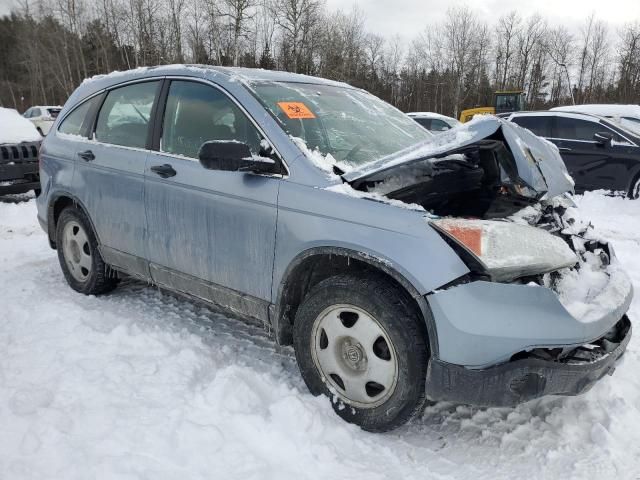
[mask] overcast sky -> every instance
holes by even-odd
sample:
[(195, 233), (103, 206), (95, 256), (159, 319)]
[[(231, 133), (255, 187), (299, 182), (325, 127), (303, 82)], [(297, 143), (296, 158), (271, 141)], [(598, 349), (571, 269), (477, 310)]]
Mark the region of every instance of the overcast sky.
[(423, 31), (426, 25), (442, 20), (447, 9), (454, 5), (468, 5), (478, 13), (484, 21), (491, 23), (499, 16), (512, 10), (516, 10), (524, 17), (538, 12), (555, 24), (564, 24), (573, 29), (578, 28), (586, 17), (595, 11), (597, 18), (605, 21), (614, 28), (633, 20), (640, 20), (640, 0), (475, 0), (471, 1), (453, 0), (325, 0), (332, 9), (350, 10), (356, 4), (364, 12), (367, 22), (367, 29), (388, 36), (398, 34), (404, 37), (412, 37), (415, 32)]
[[(423, 31), (426, 25), (442, 19), (449, 6), (459, 4), (470, 5), (486, 21), (491, 22), (502, 14), (515, 9), (524, 16), (539, 12), (556, 24), (564, 23), (573, 29), (577, 28), (590, 13), (595, 12), (598, 18), (604, 20), (614, 29), (626, 22), (634, 20), (640, 21), (640, 0), (470, 0), (466, 1), (460, 0), (325, 0), (331, 9), (350, 10), (353, 5), (358, 5), (365, 15), (368, 31), (377, 32), (386, 36), (398, 34), (406, 38), (411, 38), (415, 33)], [(0, 15), (8, 13), (15, 0), (0, 0)]]

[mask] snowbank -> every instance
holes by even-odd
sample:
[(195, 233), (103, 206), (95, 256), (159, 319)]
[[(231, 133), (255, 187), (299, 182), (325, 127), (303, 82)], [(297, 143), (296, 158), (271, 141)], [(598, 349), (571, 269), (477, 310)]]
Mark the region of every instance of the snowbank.
[[(327, 401), (308, 394), (295, 365), (291, 348), (277, 350), (259, 327), (248, 325), (193, 303), (165, 295), (143, 284), (125, 281), (113, 294), (88, 298), (67, 288), (56, 258), (36, 220), (34, 201), (17, 205), (0, 203), (0, 479), (156, 479), (160, 480), (239, 479), (426, 479), (603, 478), (634, 479), (640, 469), (640, 334), (632, 337), (626, 355), (613, 376), (607, 376), (581, 397), (540, 399), (515, 408), (473, 408), (441, 402), (428, 408), (421, 418), (399, 431), (380, 435), (366, 433), (338, 419)], [(640, 292), (640, 260), (639, 256), (640, 203), (590, 193), (576, 200), (605, 236), (613, 240), (619, 257)], [(634, 320), (640, 316), (638, 296), (629, 315)]]
[(0, 144), (4, 144), (39, 141), (43, 138), (32, 123), (28, 120), (20, 115), (16, 110), (0, 107)]

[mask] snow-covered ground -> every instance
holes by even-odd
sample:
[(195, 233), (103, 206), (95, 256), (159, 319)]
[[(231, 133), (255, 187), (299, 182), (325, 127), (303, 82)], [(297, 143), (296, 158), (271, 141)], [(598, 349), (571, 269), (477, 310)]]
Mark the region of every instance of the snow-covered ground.
[[(586, 395), (573, 398), (547, 398), (514, 408), (481, 409), (442, 403), (429, 407), (419, 420), (390, 434), (369, 434), (339, 420), (326, 399), (308, 395), (289, 348), (279, 352), (261, 329), (136, 282), (125, 282), (112, 294), (98, 298), (79, 295), (66, 286), (55, 255), (36, 221), (34, 200), (21, 203), (0, 203), (0, 479), (250, 479), (409, 479), (640, 478), (640, 329), (632, 339), (626, 355), (613, 376), (605, 378)], [(591, 193), (576, 199), (604, 236), (613, 240), (618, 257), (627, 267), (638, 293), (640, 287), (640, 203)], [(631, 309), (632, 321), (640, 317), (640, 292)]]

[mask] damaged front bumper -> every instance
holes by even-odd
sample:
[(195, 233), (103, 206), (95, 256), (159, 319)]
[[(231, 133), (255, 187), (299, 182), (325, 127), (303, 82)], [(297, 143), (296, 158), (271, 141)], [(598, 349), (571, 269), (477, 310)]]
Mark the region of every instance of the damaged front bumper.
[(564, 356), (555, 358), (535, 351), (522, 354), (515, 359), (503, 364), (483, 369), (470, 369), (457, 365), (450, 364), (437, 359), (430, 361), (427, 377), (427, 387), (428, 397), (432, 400), (444, 400), (481, 406), (512, 406), (547, 395), (577, 395), (587, 391), (606, 374), (612, 374), (618, 359), (623, 355), (631, 336), (631, 323), (625, 315), (605, 336), (587, 345), (564, 352)]
[[(503, 282), (482, 271), (425, 297), (429, 304), (438, 336), (437, 347), (428, 367), (427, 396), (433, 400), (447, 400), (485, 406), (509, 406), (546, 395), (576, 395), (585, 391), (604, 375), (611, 372), (617, 359), (624, 353), (631, 334), (631, 326), (627, 313), (633, 297), (633, 289), (630, 279), (620, 266), (610, 245), (598, 237), (591, 223), (583, 220), (569, 199), (560, 197), (523, 210), (505, 221), (542, 229), (564, 241), (576, 255), (576, 264)], [(542, 252), (536, 243), (520, 241), (523, 252)], [(509, 263), (517, 266), (517, 257)]]
[[(575, 318), (561, 302), (556, 291), (539, 285), (508, 284), (480, 281), (462, 284), (427, 296), (438, 332), (438, 355), (430, 361), (427, 379), (428, 397), (433, 400), (446, 400), (484, 406), (510, 406), (545, 395), (577, 395), (587, 390), (604, 375), (611, 372), (617, 359), (623, 354), (630, 338), (631, 326), (626, 314), (633, 296), (632, 284), (626, 274), (618, 268), (609, 267), (607, 284), (589, 299), (594, 308), (586, 318)], [(592, 352), (584, 359), (576, 359), (576, 352)]]

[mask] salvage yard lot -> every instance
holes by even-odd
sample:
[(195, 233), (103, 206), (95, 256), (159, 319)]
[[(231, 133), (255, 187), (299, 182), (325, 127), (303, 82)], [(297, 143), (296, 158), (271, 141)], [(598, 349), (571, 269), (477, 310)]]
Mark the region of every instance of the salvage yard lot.
[[(637, 327), (625, 356), (612, 377), (605, 378), (584, 396), (573, 398), (546, 398), (513, 408), (480, 409), (441, 403), (429, 407), (420, 419), (390, 434), (368, 434), (340, 420), (325, 399), (310, 396), (301, 379), (290, 347), (279, 351), (260, 327), (241, 322), (203, 306), (162, 293), (148, 285), (126, 280), (114, 293), (101, 297), (85, 297), (71, 290), (63, 279), (57, 257), (37, 223), (34, 199), (17, 203), (0, 203), (0, 479), (161, 479), (238, 478), (283, 479), (328, 478), (407, 479), (412, 478), (461, 479), (530, 478), (638, 478), (640, 467), (640, 331)], [(592, 192), (576, 198), (585, 218), (591, 218), (599, 233), (613, 242), (619, 260), (640, 292), (640, 203)], [(637, 295), (629, 313), (633, 323), (640, 317), (640, 300)]]

